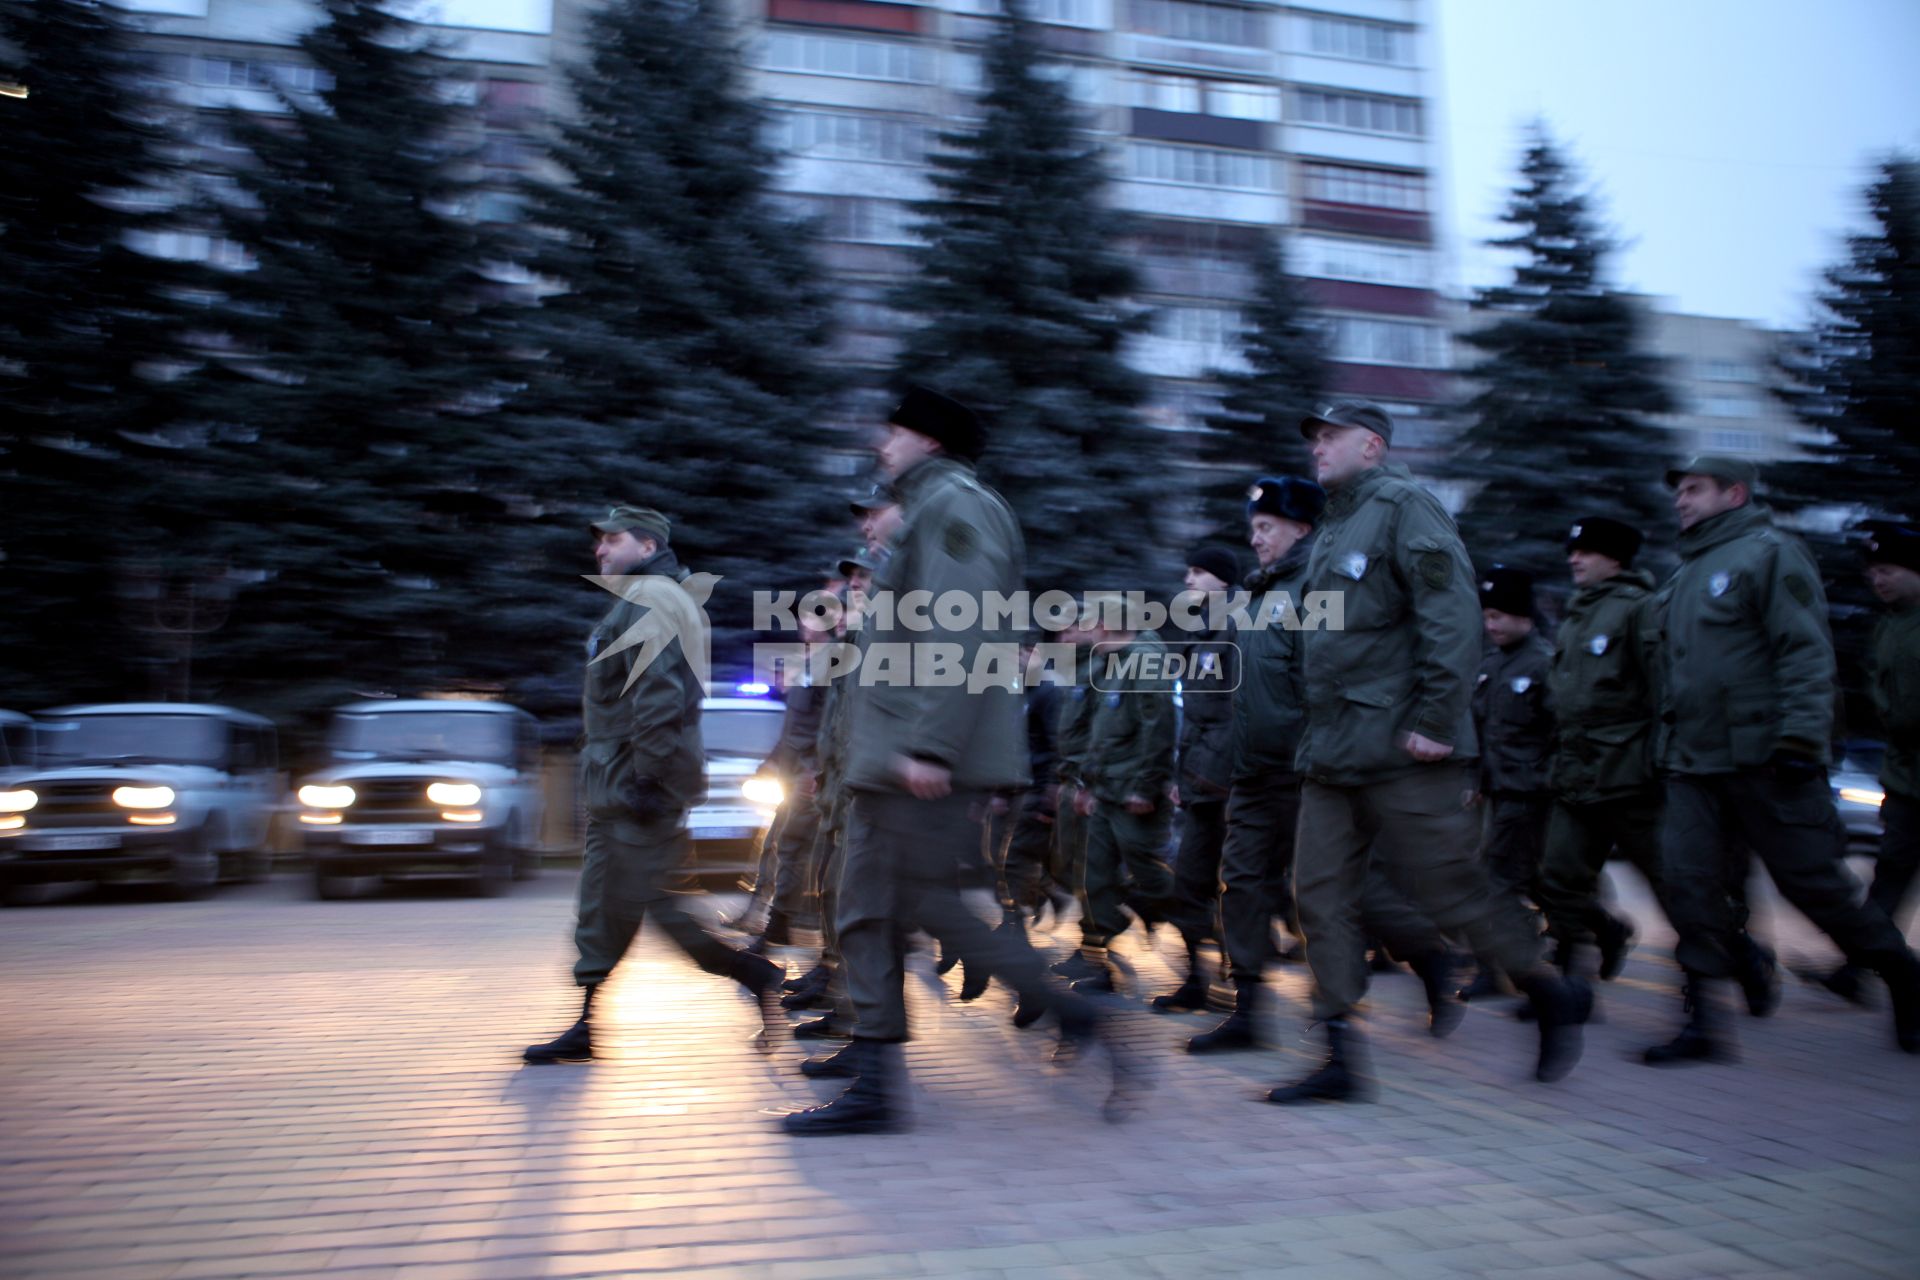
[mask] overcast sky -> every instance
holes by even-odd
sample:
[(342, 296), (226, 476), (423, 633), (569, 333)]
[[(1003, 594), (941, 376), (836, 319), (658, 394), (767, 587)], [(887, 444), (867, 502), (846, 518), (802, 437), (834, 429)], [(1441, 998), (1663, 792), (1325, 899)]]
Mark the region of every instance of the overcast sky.
[(1920, 0), (1435, 0), (1444, 178), (1456, 280), (1469, 286), (1503, 279), (1500, 255), (1479, 245), (1501, 230), (1495, 220), (1516, 177), (1524, 123), (1540, 116), (1588, 175), (1602, 219), (1623, 244), (1612, 263), (1613, 284), (1673, 299), (1678, 310), (1798, 326), (1809, 316), (1806, 299), (1820, 269), (1842, 252), (1841, 236), (1861, 225), (1859, 193), (1875, 159), (1898, 146), (1920, 155)]

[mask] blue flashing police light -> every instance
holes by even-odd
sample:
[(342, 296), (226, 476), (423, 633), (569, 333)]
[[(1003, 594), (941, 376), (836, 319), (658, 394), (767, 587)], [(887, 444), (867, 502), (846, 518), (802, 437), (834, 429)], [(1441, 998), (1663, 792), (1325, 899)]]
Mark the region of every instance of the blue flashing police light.
[(768, 684), (759, 682), (750, 682), (736, 685), (736, 692), (742, 696), (755, 697), (768, 696), (771, 692), (771, 688)]

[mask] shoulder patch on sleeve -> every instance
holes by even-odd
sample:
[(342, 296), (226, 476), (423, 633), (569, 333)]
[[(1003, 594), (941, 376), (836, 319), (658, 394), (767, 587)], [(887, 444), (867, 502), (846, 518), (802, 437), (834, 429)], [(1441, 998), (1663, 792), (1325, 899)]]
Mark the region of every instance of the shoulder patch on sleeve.
[(1813, 603), (1815, 596), (1807, 580), (1799, 573), (1788, 573), (1784, 578), (1784, 586), (1790, 596), (1803, 607), (1810, 607)]
[(1450, 579), (1452, 568), (1451, 559), (1446, 553), (1438, 551), (1427, 551), (1419, 554), (1416, 563), (1416, 570), (1423, 582), (1431, 588), (1439, 589), (1446, 586)]
[(978, 534), (974, 526), (964, 520), (956, 518), (947, 523), (943, 536), (943, 546), (947, 555), (954, 560), (965, 561), (971, 559), (978, 547)]

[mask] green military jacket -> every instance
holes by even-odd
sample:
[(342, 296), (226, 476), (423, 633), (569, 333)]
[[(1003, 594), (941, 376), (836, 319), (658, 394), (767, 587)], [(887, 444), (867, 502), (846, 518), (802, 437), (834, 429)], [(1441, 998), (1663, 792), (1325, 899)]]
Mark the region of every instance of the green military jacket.
[[(1255, 570), (1243, 583), (1251, 594), (1248, 620), (1264, 622), (1264, 627), (1233, 626), (1232, 638), (1237, 650), (1238, 684), (1232, 696), (1231, 777), (1237, 781), (1275, 772), (1292, 772), (1305, 722), (1305, 707), (1301, 673), (1300, 631), (1290, 629), (1271, 613), (1277, 606), (1264, 603), (1268, 594), (1286, 593), (1297, 609), (1306, 578), (1311, 539), (1302, 539), (1275, 565)], [(1262, 608), (1268, 610), (1264, 619), (1256, 616)]]
[(1654, 631), (1649, 613), (1654, 584), (1650, 574), (1630, 569), (1610, 579), (1581, 588), (1573, 595), (1557, 636), (1557, 647), (1547, 680), (1557, 723), (1549, 775), (1553, 791), (1572, 804), (1588, 804), (1647, 787), (1654, 779), (1652, 754), (1656, 705)]
[[(1024, 787), (1029, 780), (1018, 633), (1000, 618), (992, 631), (985, 626), (985, 608), (977, 609), (972, 627), (950, 626), (931, 603), (917, 615), (908, 607), (910, 594), (924, 592), (930, 603), (949, 592), (965, 593), (983, 606), (990, 591), (1007, 598), (1024, 589), (1024, 544), (1017, 521), (1003, 499), (977, 479), (970, 464), (942, 455), (923, 460), (895, 481), (904, 519), (888, 562), (875, 578), (875, 593), (892, 593), (891, 618), (876, 609), (865, 623), (865, 657), (850, 693), (851, 735), (847, 764), (847, 786), (856, 790), (903, 790), (897, 763), (905, 756), (948, 767), (955, 790), (999, 790)], [(962, 677), (956, 685), (912, 678), (920, 646), (945, 645)], [(882, 681), (876, 663), (889, 664), (897, 678)], [(991, 672), (982, 661), (983, 650), (995, 659)], [(974, 685), (969, 677), (993, 677), (990, 684)]]
[(1911, 607), (1883, 616), (1875, 626), (1869, 649), (1869, 675), (1872, 695), (1886, 738), (1886, 751), (1880, 780), (1887, 791), (1920, 801), (1920, 608)]
[(1836, 670), (1824, 595), (1816, 566), (1802, 543), (1776, 529), (1766, 507), (1752, 503), (1706, 519), (1681, 533), (1676, 546), (1683, 562), (1655, 598), (1662, 658), (1661, 711), (1656, 750), (1661, 769), (1685, 775), (1721, 774), (1762, 766), (1784, 745), (1825, 763), (1829, 756)]
[(1225, 800), (1231, 780), (1233, 673), (1230, 630), (1210, 632), (1194, 642), (1180, 644), (1179, 651), (1191, 665), (1182, 681), (1177, 758), (1179, 784), (1184, 804)]
[(1080, 787), (1084, 782), (1084, 772), (1094, 713), (1098, 704), (1097, 696), (1089, 686), (1092, 663), (1092, 650), (1083, 646), (1077, 649), (1074, 680), (1072, 685), (1062, 690), (1058, 700), (1055, 740), (1054, 781), (1065, 786)]
[(1126, 647), (1103, 646), (1094, 653), (1094, 687), (1088, 695), (1094, 702), (1084, 772), (1087, 785), (1098, 800), (1118, 806), (1134, 795), (1152, 802), (1158, 808), (1166, 804), (1175, 764), (1175, 719), (1171, 683), (1164, 675), (1167, 647), (1156, 631), (1142, 631)]
[(1358, 785), (1393, 777), (1421, 767), (1404, 749), (1402, 737), (1410, 731), (1454, 748), (1450, 764), (1473, 759), (1477, 753), (1469, 703), (1483, 643), (1483, 626), (1472, 567), (1450, 516), (1400, 465), (1375, 467), (1330, 494), (1321, 527), (1313, 542), (1306, 579), (1307, 605), (1315, 592), (1338, 592), (1343, 605), (1341, 631), (1324, 626), (1300, 630), (1307, 723), (1297, 756), (1299, 772), (1331, 785)]
[(1549, 694), (1548, 673), (1554, 651), (1536, 631), (1508, 648), (1492, 648), (1484, 657), (1471, 702), (1480, 745), (1480, 790), (1487, 794), (1525, 794), (1546, 792), (1554, 726), (1554, 713)]
[[(635, 644), (604, 660), (594, 660), (612, 649), (653, 611), (632, 593), (617, 600), (590, 635), (583, 693), (583, 725), (586, 739), (582, 760), (583, 795), (588, 813), (608, 817), (631, 816), (635, 796), (651, 790), (663, 816), (681, 816), (699, 800), (704, 790), (704, 756), (700, 725), (703, 690), (675, 637), (628, 687), (628, 676), (646, 646)], [(633, 571), (632, 576), (659, 576), (683, 582), (690, 576), (669, 549), (664, 549)]]

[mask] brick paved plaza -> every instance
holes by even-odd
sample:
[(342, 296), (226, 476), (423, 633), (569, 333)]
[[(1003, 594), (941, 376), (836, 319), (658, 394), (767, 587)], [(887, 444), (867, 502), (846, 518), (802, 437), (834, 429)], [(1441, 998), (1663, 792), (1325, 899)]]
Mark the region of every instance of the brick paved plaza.
[[(1920, 1061), (1894, 1051), (1884, 1009), (1863, 1014), (1792, 982), (1776, 1019), (1739, 1022), (1743, 1063), (1657, 1073), (1627, 1060), (1676, 1019), (1670, 934), (1653, 921), (1623, 978), (1606, 989), (1582, 1068), (1558, 1087), (1530, 1081), (1531, 1028), (1477, 1005), (1450, 1041), (1425, 1036), (1417, 980), (1402, 973), (1376, 981), (1369, 1027), (1381, 1090), (1372, 1105), (1280, 1110), (1253, 1101), (1270, 1083), (1307, 1068), (1303, 971), (1291, 966), (1269, 984), (1289, 1048), (1204, 1060), (1177, 1051), (1203, 1017), (1154, 1017), (1130, 994), (1126, 1036), (1153, 1071), (1151, 1109), (1121, 1127), (1099, 1122), (1105, 1060), (1061, 1072), (1047, 1065), (1052, 1033), (1013, 1031), (1004, 990), (964, 1007), (919, 956), (908, 978), (918, 1037), (908, 1048), (917, 1128), (907, 1136), (789, 1140), (769, 1117), (828, 1094), (794, 1071), (801, 1047), (784, 1041), (770, 1060), (745, 1047), (755, 1016), (747, 1002), (647, 935), (603, 1001), (604, 1060), (584, 1067), (521, 1067), (517, 1050), (570, 1021), (570, 871), (556, 870), (497, 901), (413, 891), (348, 903), (313, 902), (293, 875), (181, 905), (123, 890), (0, 915), (0, 1274), (115, 1280), (324, 1275), (344, 1280), (606, 1276), (1318, 1276), (1351, 1278), (1523, 1274), (1533, 1279), (1920, 1276)], [(1777, 910), (1761, 923), (1789, 959), (1831, 954), (1798, 917)], [(1136, 947), (1125, 955), (1149, 994), (1166, 988), (1173, 956)]]

